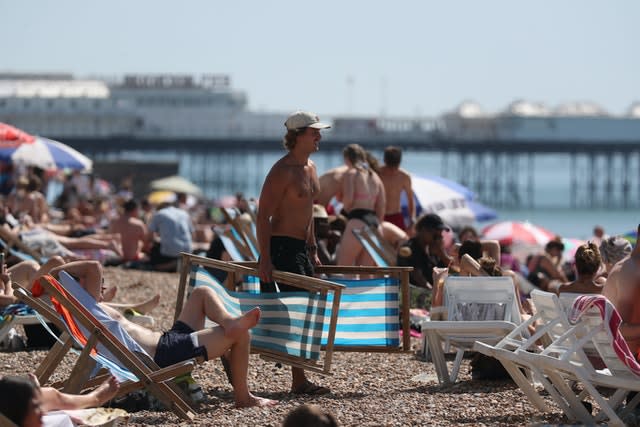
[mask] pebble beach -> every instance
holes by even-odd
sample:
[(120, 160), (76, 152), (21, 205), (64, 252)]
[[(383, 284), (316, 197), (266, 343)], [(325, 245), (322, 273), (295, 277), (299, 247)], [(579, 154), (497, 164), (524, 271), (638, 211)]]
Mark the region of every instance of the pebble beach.
[[(179, 419), (173, 412), (148, 410), (130, 413), (128, 426), (156, 425), (161, 426), (186, 425), (237, 426), (279, 426), (287, 413), (300, 404), (314, 404), (335, 415), (341, 426), (479, 426), (529, 426), (562, 424), (568, 421), (549, 398), (545, 397), (553, 411), (544, 413), (536, 410), (514, 383), (507, 381), (472, 381), (469, 370), (469, 358), (463, 362), (458, 382), (453, 385), (439, 385), (433, 365), (423, 361), (413, 351), (406, 353), (333, 353), (332, 375), (324, 377), (316, 374), (309, 374), (310, 380), (331, 388), (331, 393), (323, 396), (300, 396), (289, 393), (291, 376), (289, 367), (280, 367), (253, 354), (250, 359), (249, 384), (254, 394), (281, 401), (276, 407), (239, 409), (234, 408), (231, 387), (227, 381), (219, 359), (206, 362), (193, 370), (193, 377), (203, 389), (205, 399), (197, 408), (196, 418), (189, 422)], [(155, 319), (155, 330), (169, 329), (172, 324), (179, 278), (177, 273), (162, 273), (122, 269), (117, 267), (106, 267), (105, 274), (106, 283), (118, 284), (118, 291), (113, 302), (133, 302), (146, 299), (160, 292), (161, 304), (150, 313)], [(26, 374), (36, 368), (47, 352), (39, 351), (0, 352), (0, 374)], [(76, 357), (68, 354), (51, 379), (58, 380), (66, 377)], [(420, 340), (412, 338), (414, 350), (419, 348)], [(421, 373), (422, 381), (411, 379)]]

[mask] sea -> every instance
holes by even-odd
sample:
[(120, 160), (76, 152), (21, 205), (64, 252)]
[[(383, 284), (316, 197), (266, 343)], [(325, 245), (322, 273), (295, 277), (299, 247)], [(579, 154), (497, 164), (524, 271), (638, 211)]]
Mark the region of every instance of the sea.
[[(531, 222), (563, 237), (586, 240), (592, 236), (594, 226), (600, 225), (608, 235), (624, 234), (635, 230), (640, 222), (640, 213), (638, 209), (604, 208), (571, 208), (571, 177), (569, 154), (535, 155), (533, 173), (533, 207), (511, 208), (507, 209), (486, 204), (498, 212), (498, 217), (492, 221), (474, 224), (479, 230), (493, 222), (514, 220)], [(241, 192), (247, 197), (258, 198), (263, 181), (272, 165), (285, 153), (284, 152), (228, 153), (212, 153), (203, 157), (200, 152), (197, 156), (184, 155), (179, 158), (179, 174), (200, 185), (207, 197), (213, 199)], [(447, 160), (442, 153), (415, 151), (403, 153), (402, 167), (413, 174), (441, 176), (455, 181), (456, 177), (451, 172), (451, 157)], [(340, 153), (322, 152), (322, 145), (319, 151), (311, 155), (320, 174), (344, 163)], [(639, 170), (630, 175), (635, 177), (631, 193), (637, 196), (640, 191)], [(519, 181), (526, 181), (528, 173), (523, 167)], [(371, 153), (382, 160), (382, 149)], [(135, 153), (126, 153), (128, 160), (137, 158)], [(145, 160), (149, 159), (149, 153), (139, 154)], [(176, 161), (175, 157), (168, 156), (167, 160)], [(156, 155), (153, 160), (163, 160)]]

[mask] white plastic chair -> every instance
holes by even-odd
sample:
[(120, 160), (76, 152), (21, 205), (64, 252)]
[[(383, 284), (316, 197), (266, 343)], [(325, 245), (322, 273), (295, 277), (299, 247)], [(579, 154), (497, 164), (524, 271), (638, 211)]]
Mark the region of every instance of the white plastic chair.
[[(453, 277), (446, 278), (444, 289), (444, 302), (448, 316), (446, 321), (426, 321), (421, 324), (422, 334), (426, 339), (434, 366), (440, 383), (455, 382), (465, 351), (472, 350), (474, 343), (478, 341), (495, 344), (521, 323), (521, 319), (514, 285), (510, 277)], [(457, 349), (455, 360), (451, 372), (448, 371), (444, 348), (449, 345)]]

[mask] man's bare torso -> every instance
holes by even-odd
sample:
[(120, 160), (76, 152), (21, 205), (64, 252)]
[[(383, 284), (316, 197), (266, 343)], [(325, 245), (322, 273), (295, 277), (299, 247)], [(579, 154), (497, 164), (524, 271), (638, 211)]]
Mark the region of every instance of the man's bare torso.
[(398, 168), (391, 168), (387, 166), (382, 166), (380, 169), (380, 177), (384, 185), (386, 197), (386, 202), (385, 215), (393, 214), (401, 212), (401, 194), (404, 188), (407, 179), (410, 179), (406, 171)]
[(283, 193), (282, 198), (277, 206), (271, 219), (272, 229), (272, 235), (287, 236), (303, 240), (307, 240), (312, 214), (313, 201), (319, 190), (319, 183), (313, 162), (309, 160), (306, 165), (293, 164), (290, 158), (285, 156), (274, 165), (273, 172), (279, 176), (278, 182), (284, 183), (281, 189)]
[(131, 218), (124, 216), (122, 216), (112, 222), (110, 226), (110, 231), (113, 233), (119, 233), (121, 237), (121, 241), (123, 253), (123, 259), (127, 261), (139, 259), (137, 258), (143, 246), (146, 235), (146, 227), (142, 221), (136, 218)]

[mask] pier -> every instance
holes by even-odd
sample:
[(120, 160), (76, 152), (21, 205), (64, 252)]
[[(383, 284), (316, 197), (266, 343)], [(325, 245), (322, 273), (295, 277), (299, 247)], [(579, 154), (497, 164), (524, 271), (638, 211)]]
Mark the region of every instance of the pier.
[[(461, 183), (476, 192), (480, 200), (492, 206), (502, 208), (535, 208), (534, 195), (535, 188), (534, 169), (541, 156), (547, 154), (565, 154), (569, 156), (570, 183), (567, 199), (571, 208), (595, 208), (630, 209), (640, 207), (640, 141), (611, 141), (604, 143), (590, 141), (514, 140), (458, 140), (446, 137), (436, 132), (425, 132), (420, 139), (413, 134), (403, 139), (401, 131), (389, 135), (369, 135), (365, 138), (341, 137), (337, 134), (326, 137), (321, 143), (320, 155), (334, 157), (338, 165), (341, 161), (341, 152), (345, 145), (356, 142), (375, 152), (381, 152), (385, 146), (392, 144), (402, 147), (406, 157), (412, 153), (438, 152), (442, 154), (447, 177)], [(203, 187), (237, 188), (260, 187), (263, 177), (249, 173), (269, 166), (263, 158), (284, 153), (280, 140), (275, 138), (175, 139), (145, 139), (121, 137), (104, 139), (66, 138), (65, 142), (97, 160), (117, 161), (140, 155), (147, 159), (171, 159), (179, 163), (181, 173)]]

